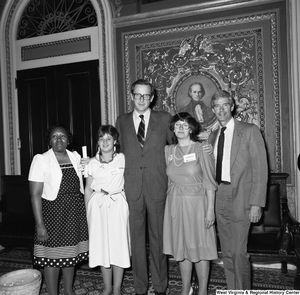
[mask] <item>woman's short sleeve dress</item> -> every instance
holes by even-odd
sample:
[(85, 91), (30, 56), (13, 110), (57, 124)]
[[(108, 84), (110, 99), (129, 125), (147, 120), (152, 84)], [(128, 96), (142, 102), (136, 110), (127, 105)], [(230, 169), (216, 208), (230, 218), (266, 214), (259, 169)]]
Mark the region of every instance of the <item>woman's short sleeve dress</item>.
[(130, 267), (130, 249), (129, 226), (129, 212), (124, 189), (124, 178), (125, 158), (123, 153), (118, 153), (111, 162), (105, 163), (93, 158), (88, 165), (88, 173), (93, 179), (91, 186), (94, 192), (88, 202), (87, 207), (87, 214), (89, 229), (89, 266), (94, 267), (99, 266), (110, 267), (110, 265), (115, 265), (124, 268)]
[(206, 205), (206, 190), (216, 190), (217, 186), (215, 179), (215, 165), (213, 156), (203, 151), (202, 144), (193, 141), (190, 146), (183, 147), (177, 146), (166, 146), (165, 151), (168, 180), (168, 189), (165, 209), (163, 243), (164, 241), (164, 253), (173, 256), (175, 260), (180, 261), (187, 259), (193, 262), (197, 262), (201, 260), (212, 260), (217, 258), (216, 238), (215, 225), (206, 230), (204, 221)]

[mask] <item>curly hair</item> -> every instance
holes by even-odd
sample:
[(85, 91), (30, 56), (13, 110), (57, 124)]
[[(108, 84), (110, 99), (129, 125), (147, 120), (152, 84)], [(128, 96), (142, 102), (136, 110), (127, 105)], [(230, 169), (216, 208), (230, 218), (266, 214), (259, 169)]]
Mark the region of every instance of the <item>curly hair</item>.
[[(201, 127), (197, 120), (190, 115), (189, 113), (185, 112), (181, 112), (176, 114), (171, 118), (170, 125), (169, 127), (172, 132), (174, 132), (175, 126), (174, 128), (176, 122), (179, 121), (183, 121), (187, 123), (188, 123), (190, 130), (190, 139), (195, 142), (199, 141), (199, 137), (198, 136), (201, 130)], [(178, 140), (174, 133), (173, 138), (172, 140), (174, 145), (178, 143)]]
[[(98, 139), (103, 137), (106, 133), (107, 134), (113, 137), (113, 138), (116, 142), (115, 144), (116, 152), (119, 153), (120, 149), (120, 145), (118, 140), (119, 134), (117, 130), (114, 126), (107, 124), (109, 125), (101, 125), (98, 130), (97, 135), (97, 141), (98, 143)], [(98, 148), (99, 146), (97, 142), (96, 151), (98, 151)]]
[(54, 123), (48, 128), (46, 132), (45, 139), (47, 144), (50, 145), (51, 139), (51, 134), (55, 128), (61, 128), (65, 130), (67, 134), (68, 138), (68, 142), (69, 146), (71, 144), (73, 140), (73, 136), (72, 134), (65, 126), (58, 122)]

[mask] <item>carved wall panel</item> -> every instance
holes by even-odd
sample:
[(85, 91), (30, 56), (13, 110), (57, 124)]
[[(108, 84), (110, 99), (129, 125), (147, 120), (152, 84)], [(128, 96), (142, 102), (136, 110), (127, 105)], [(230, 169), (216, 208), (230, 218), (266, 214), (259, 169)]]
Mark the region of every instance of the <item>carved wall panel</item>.
[(210, 102), (212, 94), (219, 89), (224, 89), (230, 92), (236, 103), (236, 110), (234, 116), (239, 120), (253, 123), (258, 125), (264, 137), (268, 153), (270, 171), (292, 173), (290, 158), (285, 156), (285, 152), (290, 150), (291, 127), (288, 134), (282, 134), (282, 128), (286, 129), (287, 118), (281, 113), (289, 108), (287, 77), (287, 65), (285, 61), (286, 49), (282, 50), (283, 45), (278, 43), (283, 37), (280, 32), (283, 20), (279, 20), (279, 9), (272, 10), (214, 20), (151, 29), (141, 26), (137, 26), (120, 33), (123, 50), (118, 60), (122, 60), (124, 72), (119, 73), (121, 97), (124, 97), (124, 89), (126, 94), (123, 104), (123, 111), (131, 111), (130, 87), (132, 82), (139, 78), (149, 79), (154, 85), (157, 91), (155, 109), (168, 111), (172, 114), (187, 109), (192, 100), (188, 95), (189, 85), (196, 83), (201, 83), (205, 93), (201, 100), (201, 110), (194, 114), (202, 126), (201, 138), (205, 139), (216, 126), (217, 122), (210, 109)]
[[(212, 94), (219, 89), (227, 89), (234, 97), (237, 107), (235, 117), (241, 120), (256, 123), (264, 133), (265, 119), (263, 95), (258, 95), (263, 92), (263, 83), (257, 81), (263, 81), (261, 37), (261, 29), (243, 32), (237, 32), (213, 35), (197, 35), (193, 37), (175, 41), (173, 47), (164, 42), (148, 45), (136, 46), (136, 62), (137, 76), (151, 80), (157, 90), (157, 102), (154, 109), (163, 109), (173, 114), (182, 111), (188, 111), (198, 119), (203, 129), (201, 135), (204, 140), (218, 123), (210, 107)], [(191, 107), (193, 100), (188, 94), (189, 84), (202, 83), (205, 95), (201, 99), (202, 104), (200, 112), (195, 112)], [(259, 114), (261, 119), (257, 118)]]

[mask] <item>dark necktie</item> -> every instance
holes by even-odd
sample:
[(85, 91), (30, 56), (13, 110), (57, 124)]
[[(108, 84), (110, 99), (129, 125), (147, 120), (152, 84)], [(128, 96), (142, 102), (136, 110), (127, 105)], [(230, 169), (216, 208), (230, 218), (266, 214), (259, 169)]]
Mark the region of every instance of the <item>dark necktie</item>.
[(216, 173), (216, 180), (218, 184), (220, 184), (222, 180), (222, 162), (223, 158), (224, 140), (224, 132), (226, 128), (227, 127), (222, 127), (218, 142), (217, 151), (217, 156)]
[(144, 136), (145, 138), (145, 126), (144, 115), (140, 115), (141, 120), (139, 126), (137, 136), (139, 142), (142, 148), (143, 148), (145, 139)]

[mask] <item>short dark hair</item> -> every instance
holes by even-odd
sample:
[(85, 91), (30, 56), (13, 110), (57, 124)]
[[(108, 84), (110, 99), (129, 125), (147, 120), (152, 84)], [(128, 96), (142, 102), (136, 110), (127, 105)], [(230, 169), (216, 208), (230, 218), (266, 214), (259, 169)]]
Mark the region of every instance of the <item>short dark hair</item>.
[(54, 129), (58, 128), (62, 128), (66, 131), (68, 138), (68, 142), (69, 146), (71, 144), (73, 140), (73, 136), (71, 132), (65, 126), (58, 122), (54, 123), (48, 128), (46, 132), (45, 139), (48, 145), (50, 144), (51, 138), (51, 134)]
[(234, 104), (234, 103), (233, 99), (231, 95), (228, 91), (224, 90), (218, 90), (220, 91), (216, 91), (213, 95), (211, 99), (211, 105), (212, 109), (214, 107), (214, 103), (217, 99), (222, 98), (229, 98), (230, 100), (230, 105), (233, 106)]
[[(190, 137), (192, 141), (200, 141), (198, 136), (201, 130), (201, 127), (198, 121), (188, 113), (186, 112), (181, 112), (174, 115), (171, 120), (170, 123), (169, 127), (172, 132), (174, 132), (175, 127), (174, 126), (177, 121), (185, 121), (189, 125), (191, 133), (190, 132)], [(172, 141), (173, 139), (173, 144), (177, 144), (178, 142), (178, 140), (176, 136), (174, 135)]]
[(131, 88), (131, 92), (133, 95), (136, 84), (137, 85), (142, 85), (149, 86), (151, 93), (150, 91), (151, 96), (154, 95), (154, 91), (155, 91), (154, 87), (151, 82), (147, 81), (149, 80), (141, 79), (136, 80), (133, 84), (132, 82)]
[[(113, 137), (113, 138), (116, 142), (115, 145), (117, 154), (119, 152), (120, 148), (120, 146), (118, 140), (119, 134), (117, 130), (114, 126), (107, 124), (109, 125), (101, 125), (98, 130), (97, 134), (97, 143), (99, 138), (103, 137), (106, 133), (107, 134)], [(97, 144), (96, 152), (98, 149), (98, 143)]]
[(205, 95), (205, 89), (202, 83), (198, 82), (195, 82), (191, 84), (190, 85), (188, 89), (188, 95), (191, 96), (190, 94), (191, 92), (191, 88), (196, 85), (199, 85), (201, 87), (202, 97), (206, 96)]

